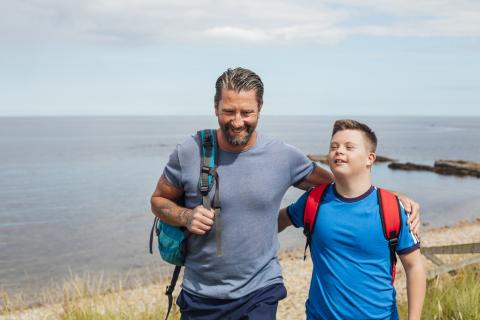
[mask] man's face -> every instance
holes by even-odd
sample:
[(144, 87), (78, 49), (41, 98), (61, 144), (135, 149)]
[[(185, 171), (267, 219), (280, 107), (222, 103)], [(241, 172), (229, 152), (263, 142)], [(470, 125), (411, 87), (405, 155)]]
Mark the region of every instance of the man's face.
[(232, 90), (227, 90), (223, 89), (221, 98), (215, 112), (216, 116), (217, 116), (220, 128), (227, 142), (233, 146), (243, 146), (247, 144), (256, 128), (259, 117), (259, 108), (255, 90), (236, 92)]
[(335, 176), (342, 176), (346, 177), (351, 176), (356, 176), (362, 174), (369, 174), (371, 165), (372, 165), (375, 159), (375, 153), (370, 151), (370, 146), (363, 132), (356, 130), (343, 130), (337, 132), (331, 139), (328, 159), (330, 168)]

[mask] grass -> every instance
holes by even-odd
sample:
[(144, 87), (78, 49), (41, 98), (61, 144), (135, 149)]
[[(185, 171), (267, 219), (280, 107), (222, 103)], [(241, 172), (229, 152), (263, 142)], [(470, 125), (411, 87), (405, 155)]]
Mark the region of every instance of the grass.
[[(91, 304), (84, 305), (74, 304), (63, 309), (63, 312), (58, 319), (65, 320), (137, 320), (135, 319), (144, 320), (152, 320), (163, 319), (165, 314), (165, 307), (159, 305), (146, 308), (140, 308), (137, 306), (128, 305), (120, 307), (116, 306), (109, 306), (104, 304), (100, 305), (96, 305), (94, 300)], [(172, 320), (176, 320), (180, 319), (178, 311), (172, 308), (173, 312), (168, 319)]]
[[(19, 305), (19, 299), (14, 303), (10, 297), (4, 292), (0, 292), (0, 320), (4, 315), (8, 319), (29, 319), (76, 320), (143, 320), (164, 319), (168, 303), (164, 293), (165, 283), (157, 283), (132, 290), (126, 289), (122, 281), (118, 279), (114, 281), (105, 280), (102, 276), (98, 277), (71, 275), (70, 279), (62, 286), (44, 297), (45, 304), (36, 309), (29, 308), (24, 305)], [(168, 320), (180, 320), (178, 309), (174, 303)]]
[[(23, 310), (25, 315), (22, 319), (48, 319), (71, 320), (143, 320), (164, 319), (167, 303), (164, 293), (165, 284), (157, 284), (137, 290), (125, 290), (121, 281), (109, 283), (101, 279), (82, 278), (74, 275), (63, 287), (63, 301), (47, 305), (41, 315), (30, 313), (30, 317), (27, 313), (35, 310), (27, 309)], [(461, 320), (480, 319), (480, 265), (475, 265), (460, 270), (454, 275), (445, 274), (428, 281), (427, 288), (427, 295), (424, 305), (422, 319), (445, 320)], [(0, 297), (5, 307), (0, 314), (8, 315), (10, 319), (20, 319), (17, 312), (22, 310), (11, 307), (8, 296), (0, 293)], [(399, 304), (400, 319), (407, 319), (407, 307), (406, 303)], [(169, 320), (175, 320), (181, 319), (178, 310), (174, 304)], [(111, 288), (107, 293), (103, 290), (107, 285)]]
[[(64, 299), (62, 305), (62, 310), (59, 319), (64, 320), (137, 320), (144, 320), (163, 319), (166, 311), (167, 301), (161, 290), (151, 290), (150, 295), (155, 295), (158, 299), (152, 299), (153, 297), (130, 295), (135, 291), (124, 290), (121, 282), (108, 294), (99, 294), (97, 290), (80, 278), (76, 278), (74, 281), (70, 281), (64, 288)], [(177, 308), (172, 308), (172, 314), (169, 319), (179, 319)]]
[[(461, 320), (480, 319), (480, 265), (475, 265), (459, 270), (455, 275), (445, 274), (428, 281), (427, 286), (427, 292), (422, 314), (422, 319), (442, 320)], [(399, 311), (401, 319), (407, 319), (407, 303), (399, 304)]]

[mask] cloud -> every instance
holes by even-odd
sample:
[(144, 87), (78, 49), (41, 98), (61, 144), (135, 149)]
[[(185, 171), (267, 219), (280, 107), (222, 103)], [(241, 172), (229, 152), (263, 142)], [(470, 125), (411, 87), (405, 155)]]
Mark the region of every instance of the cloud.
[(0, 40), (29, 43), (34, 42), (74, 42), (131, 44), (172, 43), (242, 43), (262, 45), (276, 45), (302, 43), (336, 43), (347, 37), (356, 35), (406, 37), (444, 36), (449, 37), (480, 37), (480, 3), (476, 1), (448, 0), (338, 0), (310, 1), (300, 0), (228, 1), (198, 0), (193, 1), (153, 0), (139, 0), (135, 1), (117, 0), (16, 0), (0, 2)]

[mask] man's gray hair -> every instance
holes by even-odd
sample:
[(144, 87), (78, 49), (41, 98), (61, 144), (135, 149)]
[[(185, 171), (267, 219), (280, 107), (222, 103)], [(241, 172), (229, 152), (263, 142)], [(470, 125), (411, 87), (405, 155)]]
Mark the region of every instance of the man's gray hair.
[(252, 71), (247, 69), (238, 67), (234, 69), (229, 69), (226, 71), (217, 79), (215, 87), (216, 89), (214, 100), (215, 109), (217, 108), (220, 101), (222, 97), (222, 89), (233, 90), (236, 92), (245, 91), (255, 90), (259, 111), (263, 103), (263, 98), (264, 88), (263, 83), (258, 75)]

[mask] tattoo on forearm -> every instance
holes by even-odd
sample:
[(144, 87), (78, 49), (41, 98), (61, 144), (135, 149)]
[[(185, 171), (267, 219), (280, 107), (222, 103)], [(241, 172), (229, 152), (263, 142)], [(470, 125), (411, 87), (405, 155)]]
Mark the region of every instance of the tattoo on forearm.
[(174, 212), (175, 204), (167, 202), (163, 202), (159, 207), (159, 212), (160, 210), (161, 214), (168, 218), (170, 218), (174, 216)]
[(187, 227), (187, 228), (191, 226), (192, 220), (192, 216), (191, 214), (192, 210), (187, 208), (185, 208), (180, 214), (180, 219), (183, 225)]

